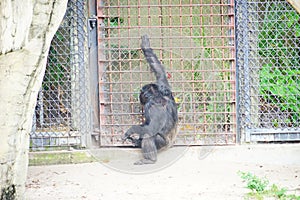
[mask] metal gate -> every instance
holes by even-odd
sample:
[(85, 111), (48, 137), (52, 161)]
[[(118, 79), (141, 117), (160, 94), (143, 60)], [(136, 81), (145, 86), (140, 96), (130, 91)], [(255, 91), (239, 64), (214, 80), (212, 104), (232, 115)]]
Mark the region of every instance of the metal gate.
[(100, 111), (100, 133), (98, 139), (101, 146), (118, 146), (123, 145), (119, 139), (131, 125), (140, 123), (142, 119), (142, 109), (139, 104), (138, 95), (140, 89), (143, 85), (152, 82), (154, 78), (140, 51), (140, 38), (144, 33), (150, 36), (152, 47), (161, 61), (165, 65), (175, 98), (178, 104), (179, 120), (177, 145), (185, 144), (198, 145), (227, 145), (236, 143), (236, 89), (235, 56), (234, 9), (234, 0), (202, 0), (198, 1), (184, 0), (158, 0), (154, 1), (144, 0), (127, 1), (123, 0), (104, 0), (97, 2), (98, 38), (99, 91)]
[(239, 90), (240, 91), (239, 112), (241, 125), (240, 127), (245, 136), (242, 140), (249, 141), (300, 141), (300, 54), (300, 16), (286, 0), (270, 0), (266, 1), (258, 0), (242, 0), (237, 2), (237, 53), (240, 85)]

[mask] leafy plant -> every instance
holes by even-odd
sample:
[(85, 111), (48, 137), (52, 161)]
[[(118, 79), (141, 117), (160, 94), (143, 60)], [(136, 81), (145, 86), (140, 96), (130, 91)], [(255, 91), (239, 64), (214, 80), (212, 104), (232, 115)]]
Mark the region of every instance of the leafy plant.
[(250, 199), (257, 199), (262, 200), (266, 198), (267, 197), (274, 197), (271, 199), (286, 200), (300, 200), (300, 196), (298, 196), (294, 194), (287, 194), (287, 189), (285, 188), (281, 188), (274, 184), (273, 183), (270, 187), (269, 182), (266, 178), (260, 178), (253, 174), (249, 172), (243, 172), (239, 171), (238, 173), (243, 180), (247, 184), (247, 188), (251, 190), (247, 195)]
[(264, 18), (264, 22), (259, 35), (259, 53), (263, 61), (264, 62), (260, 71), (260, 93), (266, 102), (277, 105), (282, 111), (286, 111), (291, 113), (291, 116), (289, 120), (295, 126), (299, 126), (300, 110), (300, 88), (299, 90), (300, 80), (299, 76), (300, 74), (300, 61), (299, 57), (300, 53), (298, 46), (300, 45), (295, 38), (300, 37), (300, 16), (297, 12), (292, 10), (286, 13), (286, 8), (282, 5), (271, 3), (269, 8), (266, 9), (267, 11)]
[(110, 26), (108, 27), (116, 27), (123, 24), (124, 23), (124, 19), (120, 17), (112, 17), (110, 18), (106, 18), (104, 19), (104, 23), (106, 26), (106, 27)]
[(247, 188), (248, 188), (255, 192), (260, 193), (264, 192), (265, 191), (267, 186), (268, 186), (269, 182), (267, 179), (262, 179), (248, 172), (239, 172), (239, 173), (241, 177), (247, 184)]
[(300, 115), (299, 116), (300, 110), (300, 87), (299, 89), (300, 81), (299, 77), (300, 75), (300, 70), (294, 69), (282, 69), (275, 67), (271, 64), (264, 64), (260, 72), (260, 91), (268, 101), (273, 104), (276, 104), (282, 109), (280, 110), (294, 113), (291, 116), (291, 120), (295, 125), (299, 119)]

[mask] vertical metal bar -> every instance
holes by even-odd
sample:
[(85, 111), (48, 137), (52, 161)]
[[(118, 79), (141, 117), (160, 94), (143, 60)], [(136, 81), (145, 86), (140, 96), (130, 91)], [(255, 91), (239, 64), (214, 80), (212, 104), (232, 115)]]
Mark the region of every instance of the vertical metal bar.
[(78, 53), (78, 58), (79, 88), (79, 105), (82, 110), (79, 115), (79, 125), (81, 133), (85, 133), (82, 136), (81, 145), (86, 147), (87, 143), (87, 136), (88, 132), (87, 127), (88, 124), (86, 120), (87, 120), (87, 114), (86, 116), (88, 110), (86, 106), (87, 96), (86, 86), (85, 79), (86, 81), (85, 74), (85, 64), (84, 59), (85, 37), (84, 24), (85, 26), (84, 15), (84, 7), (85, 9), (84, 2), (86, 2), (82, 0), (78, 0), (76, 1), (77, 21), (77, 25)]
[(233, 88), (235, 92), (232, 92), (232, 94), (230, 98), (231, 109), (230, 110), (231, 114), (230, 119), (232, 125), (232, 131), (235, 135), (235, 142), (240, 142), (237, 133), (237, 117), (236, 119), (237, 114), (236, 105), (237, 107), (236, 94), (237, 96), (236, 89), (236, 84), (237, 80), (236, 73), (236, 67), (235, 63), (238, 61), (235, 58), (235, 54), (236, 50), (234, 40), (235, 42), (234, 32), (236, 27), (235, 26), (235, 17), (234, 8), (235, 4), (234, 0), (228, 0), (228, 19), (230, 27), (228, 32), (229, 38), (229, 42), (228, 40), (229, 46), (233, 47), (230, 50), (230, 55), (231, 57), (229, 63), (230, 61), (230, 78), (231, 82), (233, 80), (231, 87), (232, 88)]
[[(222, 46), (224, 46), (225, 48), (226, 43), (226, 38), (222, 36), (224, 36), (226, 35), (225, 31), (226, 29), (222, 26), (227, 24), (224, 18), (226, 17), (226, 11), (225, 13), (226, 7), (222, 5), (220, 5), (220, 17), (221, 25), (220, 30), (221, 28), (222, 42)], [(227, 101), (227, 97), (228, 93), (226, 91), (227, 87), (228, 77), (225, 71), (226, 69), (226, 64), (227, 62), (225, 60), (225, 50), (227, 49), (223, 48), (222, 49), (222, 58), (223, 60), (221, 66), (222, 64), (222, 72), (223, 70), (225, 74), (224, 79), (223, 101)], [(227, 113), (227, 109), (228, 103), (224, 103), (224, 113), (222, 114), (225, 120), (224, 122), (223, 129), (225, 133), (227, 133), (228, 127), (227, 120), (229, 114)], [(227, 143), (228, 142), (227, 135), (225, 137), (225, 143)], [(222, 0), (220, 0), (220, 4), (222, 4)], [(230, 36), (230, 33), (228, 33), (228, 36)], [(214, 123), (217, 124), (217, 122)], [(230, 90), (230, 85), (229, 88)], [(227, 13), (228, 15), (228, 12)]]
[[(182, 28), (183, 30), (183, 26), (182, 11), (182, 1), (180, 0), (179, 3), (179, 37), (182, 37), (183, 32)], [(179, 51), (180, 61), (180, 70), (184, 70), (183, 61), (182, 50), (181, 46), (182, 48), (182, 40), (180, 40), (180, 47)], [(184, 77), (184, 75), (182, 72), (181, 74), (181, 79), (185, 78)], [(183, 117), (182, 123), (185, 123), (185, 117)], [(185, 106), (184, 105), (182, 112), (183, 112), (187, 111), (185, 110)], [(181, 92), (182, 90), (182, 85), (180, 88)]]
[[(129, 6), (127, 7), (128, 21), (128, 26), (129, 28), (132, 24), (131, 23), (131, 8)], [(129, 101), (130, 105), (130, 113), (134, 113), (134, 103), (132, 102), (132, 98), (130, 98), (130, 103)], [(130, 60), (129, 61), (129, 70), (131, 71), (133, 70), (133, 66), (132, 62), (134, 61)], [(130, 81), (133, 81), (133, 73), (130, 73)], [(131, 28), (127, 29), (127, 32), (130, 37), (131, 33), (131, 29), (129, 29)], [(130, 91), (134, 91), (133, 86), (133, 84), (130, 84)], [(131, 123), (133, 123), (134, 115), (131, 115)], [(131, 5), (130, 4), (130, 0), (127, 0), (127, 5)], [(130, 45), (130, 40), (128, 40), (128, 48)], [(129, 53), (130, 57), (128, 58), (132, 59), (132, 55), (130, 54)], [(138, 5), (139, 7), (139, 4)]]
[(164, 57), (165, 59), (164, 52), (164, 27), (162, 26), (166, 25), (164, 23), (164, 18), (163, 20), (164, 15), (163, 10), (162, 0), (158, 0), (158, 6), (159, 12), (158, 16), (159, 20), (160, 33), (159, 38), (160, 36), (160, 43), (159, 48), (160, 56), (160, 60), (161, 58), (163, 63), (164, 61)]
[[(187, 23), (188, 21), (189, 36), (189, 46), (192, 47), (193, 47), (193, 31), (193, 18), (192, 5), (192, 0), (190, 0), (188, 3), (189, 7), (188, 8), (188, 18)], [(194, 101), (196, 98), (196, 89), (195, 82), (193, 81), (192, 84), (192, 91), (193, 91), (191, 95), (191, 102), (193, 106), (191, 106), (193, 111), (193, 116), (192, 118), (194, 122), (196, 120), (196, 116), (194, 110), (195, 112), (195, 105)], [(192, 134), (193, 138), (193, 142), (197, 141), (196, 140), (197, 135), (196, 126), (194, 126), (192, 127), (193, 131)], [(194, 72), (195, 70), (194, 59), (193, 59), (191, 63), (191, 70)], [(190, 56), (192, 58), (194, 58), (194, 51), (192, 49)], [(192, 80), (194, 80), (196, 80), (195, 77), (194, 73), (192, 73)]]
[(104, 18), (106, 17), (103, 12), (103, 8), (104, 4), (102, 0), (97, 0), (97, 11), (98, 31), (98, 60), (99, 58), (98, 65), (98, 74), (99, 80), (98, 84), (99, 92), (99, 130), (99, 137), (98, 139), (100, 147), (102, 144), (101, 135), (102, 133), (107, 120), (106, 121), (105, 110), (106, 101), (105, 98), (105, 64), (106, 60), (104, 52), (104, 48), (105, 44), (104, 42), (105, 34), (105, 29)]
[(243, 57), (239, 59), (237, 67), (239, 75), (238, 79), (240, 83), (243, 78), (243, 84), (239, 88), (238, 94), (242, 96), (239, 97), (239, 104), (243, 106), (243, 110), (240, 109), (242, 107), (239, 107), (239, 112), (244, 112), (239, 114), (238, 122), (239, 126), (238, 128), (240, 131), (244, 131), (244, 133), (241, 132), (240, 135), (245, 134), (245, 141), (248, 142), (250, 141), (250, 134), (249, 132), (251, 119), (250, 116), (250, 109), (251, 105), (250, 94), (250, 80), (249, 57), (249, 49), (248, 32), (249, 34), (248, 25), (248, 19), (249, 15), (248, 10), (248, 0), (241, 0), (236, 2), (239, 9), (236, 10), (237, 16), (237, 23), (240, 28), (236, 30), (237, 37), (236, 35), (237, 40), (236, 45), (237, 43), (237, 52), (243, 52)]
[(37, 101), (39, 108), (39, 116), (40, 126), (43, 127), (44, 125), (44, 105), (43, 98), (44, 100), (43, 95), (44, 97), (43, 93), (42, 88), (39, 90), (38, 97), (38, 101)]
[[(107, 41), (108, 48), (110, 52), (109, 54), (108, 52), (108, 68), (109, 72), (108, 76), (109, 88), (109, 112), (112, 114), (114, 113), (113, 110), (113, 73), (113, 68), (112, 64), (113, 60), (112, 50), (114, 47), (111, 39), (114, 35), (114, 29), (112, 24), (111, 23), (113, 13), (112, 15), (112, 13), (114, 8), (109, 7), (109, 6), (113, 4), (114, 1), (109, 0), (107, 1), (108, 7), (105, 9), (107, 9), (107, 20), (108, 18), (106, 30), (107, 30), (107, 38), (109, 38)], [(115, 133), (115, 127), (113, 126), (115, 117), (112, 115), (111, 115), (109, 117), (109, 123), (111, 124), (109, 128), (109, 133), (112, 135), (116, 134)], [(118, 46), (117, 48), (118, 52), (120, 50)], [(111, 140), (109, 141), (112, 141), (112, 138), (110, 138)], [(116, 1), (119, 2), (119, 0)]]
[(245, 1), (247, 0), (243, 0), (243, 21), (243, 41), (244, 47), (243, 45), (244, 59), (243, 69), (244, 77), (243, 75), (244, 81), (244, 93), (245, 113), (245, 138), (246, 142), (250, 142), (250, 132), (249, 132), (251, 121), (251, 112), (250, 114), (251, 108), (251, 100), (250, 73), (250, 68), (249, 57), (250, 55), (249, 50), (250, 50), (248, 34), (249, 32), (248, 25), (249, 21), (249, 17), (248, 2)]
[[(98, 71), (98, 53), (97, 34), (98, 30), (97, 27), (98, 25), (96, 15), (97, 13), (96, 8), (97, 8), (96, 4), (97, 4), (96, 0), (89, 0), (89, 13), (88, 26), (88, 30), (89, 46), (88, 44), (89, 57), (88, 61), (89, 65), (89, 80), (90, 86), (89, 84), (90, 91), (89, 89), (90, 95), (91, 107), (90, 109), (91, 127), (94, 141), (96, 141), (97, 134), (99, 134), (99, 128), (100, 124), (99, 115), (99, 87), (98, 80), (99, 82)], [(88, 144), (88, 146), (90, 145), (92, 144)]]
[(241, 133), (240, 110), (240, 97), (241, 93), (239, 92), (240, 84), (239, 65), (238, 52), (239, 48), (238, 43), (238, 38), (239, 40), (237, 33), (239, 29), (239, 28), (238, 24), (240, 23), (238, 19), (238, 16), (239, 12), (238, 7), (240, 3), (236, 0), (232, 0), (234, 1), (234, 11), (235, 19), (234, 17), (235, 29), (235, 34), (234, 32), (235, 38), (235, 55), (234, 55), (236, 60), (235, 64), (236, 76), (236, 85), (235, 89), (236, 93), (236, 111), (235, 109), (236, 115), (236, 133), (237, 143), (241, 143)]
[[(117, 63), (118, 67), (119, 68), (115, 69), (118, 74), (118, 78), (119, 80), (118, 84), (115, 85), (118, 87), (119, 87), (119, 94), (113, 96), (119, 96), (118, 101), (119, 102), (114, 102), (113, 98), (111, 101), (112, 109), (111, 109), (114, 113), (117, 111), (113, 110), (113, 107), (117, 107), (122, 110), (124, 110), (124, 106), (123, 93), (124, 89), (123, 88), (123, 74), (119, 71), (122, 71), (123, 62), (121, 60), (124, 60), (123, 59), (123, 55), (126, 50), (122, 49), (125, 48), (125, 47), (121, 45), (121, 38), (120, 40), (121, 34), (121, 27), (120, 29), (121, 23), (121, 5), (119, 0), (117, 2), (116, 15), (117, 13), (117, 29), (115, 30), (117, 37), (118, 58), (120, 61)], [(116, 117), (120, 117), (120, 120), (117, 119), (117, 120), (112, 121), (112, 124), (117, 124), (119, 123), (124, 124), (124, 117), (121, 115)], [(114, 131), (112, 132), (111, 141), (114, 146), (115, 137), (118, 133), (118, 131)], [(118, 104), (116, 105), (112, 105), (116, 103)], [(112, 117), (112, 120), (116, 118)]]

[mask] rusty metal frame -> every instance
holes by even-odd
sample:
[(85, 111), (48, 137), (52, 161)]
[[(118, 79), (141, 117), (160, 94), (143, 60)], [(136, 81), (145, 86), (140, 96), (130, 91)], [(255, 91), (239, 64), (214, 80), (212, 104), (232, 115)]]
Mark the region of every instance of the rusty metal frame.
[(120, 137), (131, 125), (140, 123), (142, 119), (142, 111), (137, 98), (138, 90), (142, 85), (154, 80), (140, 51), (140, 36), (146, 33), (150, 35), (153, 48), (159, 58), (166, 66), (172, 87), (179, 106), (179, 117), (178, 136), (177, 145), (227, 145), (236, 143), (236, 81), (235, 58), (235, 23), (234, 0), (201, 0), (195, 4), (191, 1), (180, 0), (175, 2), (170, 0), (161, 0), (153, 2), (146, 0), (127, 1), (97, 0), (99, 86), (100, 127), (99, 142), (100, 146), (130, 146), (130, 144), (121, 144)]

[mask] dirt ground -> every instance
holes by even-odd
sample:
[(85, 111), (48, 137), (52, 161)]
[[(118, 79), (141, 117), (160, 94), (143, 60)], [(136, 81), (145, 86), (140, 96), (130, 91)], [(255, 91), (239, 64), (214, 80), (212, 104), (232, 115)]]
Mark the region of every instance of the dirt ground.
[(100, 162), (77, 164), (56, 165), (46, 166), (31, 166), (29, 169), (26, 192), (26, 199), (33, 200), (51, 200), (55, 199), (74, 200), (86, 199), (93, 200), (134, 199), (153, 200), (158, 199), (165, 200), (222, 199), (244, 199), (244, 195), (249, 191), (237, 173), (240, 171), (245, 172), (250, 172), (258, 176), (267, 178), (270, 182), (282, 187), (288, 188), (289, 193), (300, 195), (300, 144), (290, 144), (286, 145), (247, 145), (223, 147), (175, 147), (160, 153), (156, 164), (152, 165), (136, 166), (131, 164), (141, 156), (139, 150), (125, 149), (108, 149), (92, 150), (88, 151)]

